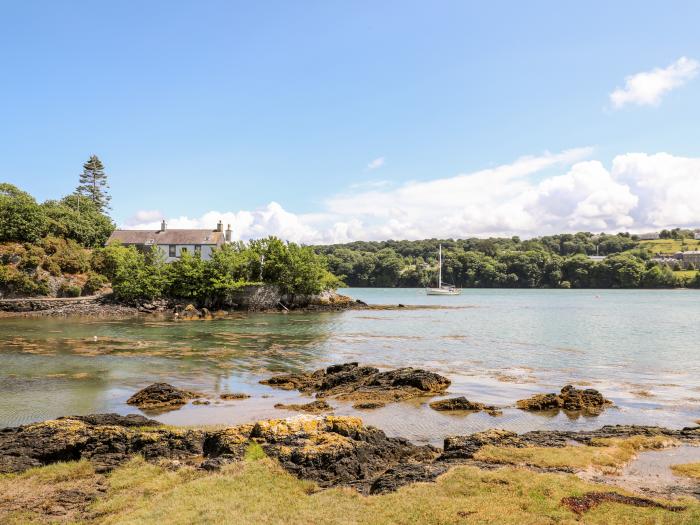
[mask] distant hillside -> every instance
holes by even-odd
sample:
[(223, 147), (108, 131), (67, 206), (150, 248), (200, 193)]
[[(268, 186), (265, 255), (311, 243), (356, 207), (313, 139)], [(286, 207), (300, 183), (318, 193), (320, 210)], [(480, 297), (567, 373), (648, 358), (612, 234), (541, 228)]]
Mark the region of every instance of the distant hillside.
[[(665, 250), (696, 249), (698, 242), (692, 239), (692, 231), (676, 229), (662, 232), (663, 236), (676, 237), (657, 241), (639, 241), (636, 236), (625, 233), (610, 235), (584, 232), (540, 237), (523, 241), (517, 237), (480, 239), (431, 239), (411, 241), (354, 242), (345, 244), (316, 246), (315, 251), (327, 257), (330, 270), (350, 286), (387, 287), (421, 287), (435, 284), (437, 269), (437, 254), (439, 244), (443, 249), (443, 280), (460, 287), (579, 288), (664, 288), (700, 285), (700, 279), (695, 272), (674, 272), (672, 266), (651, 260), (653, 256)], [(603, 260), (593, 260), (589, 256), (608, 256)]]

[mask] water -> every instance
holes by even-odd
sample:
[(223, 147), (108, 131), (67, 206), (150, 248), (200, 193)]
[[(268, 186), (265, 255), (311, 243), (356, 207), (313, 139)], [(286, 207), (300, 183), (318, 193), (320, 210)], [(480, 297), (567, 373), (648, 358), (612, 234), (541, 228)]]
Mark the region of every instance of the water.
[(335, 402), (337, 414), (360, 414), (366, 422), (380, 427), (390, 434), (438, 444), (446, 436), (497, 427), (520, 431), (554, 428), (585, 429), (612, 423), (658, 424), (673, 427), (689, 426), (700, 417), (700, 295), (695, 291), (468, 290), (454, 297), (426, 296), (421, 289), (348, 289), (341, 292), (374, 304), (442, 305), (446, 308), (378, 310), (306, 314), (241, 314), (225, 320), (185, 322), (146, 318), (120, 320), (27, 318), (0, 318), (0, 428), (64, 415), (111, 411), (122, 413), (138, 412), (124, 402), (136, 390), (159, 380), (217, 397), (224, 391), (250, 393), (251, 399), (191, 406), (154, 417), (171, 424), (231, 424), (268, 417), (285, 417), (293, 414), (273, 408), (274, 403), (303, 400), (297, 393), (276, 390), (257, 384), (260, 379), (276, 372), (310, 369), (350, 360), (382, 367), (418, 366), (437, 371), (453, 379), (450, 394), (467, 396), (471, 400), (508, 407), (534, 393), (555, 391), (565, 384), (589, 385), (600, 390), (617, 405), (597, 417), (576, 417), (562, 413), (539, 415), (506, 407), (502, 416), (440, 414), (428, 408), (424, 398), (371, 411), (356, 412), (347, 404)]

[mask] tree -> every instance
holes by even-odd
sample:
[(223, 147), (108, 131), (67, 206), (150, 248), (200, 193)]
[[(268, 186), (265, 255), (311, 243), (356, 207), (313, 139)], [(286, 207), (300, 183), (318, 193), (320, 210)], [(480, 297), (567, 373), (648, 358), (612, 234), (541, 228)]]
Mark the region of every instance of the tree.
[(44, 235), (46, 226), (46, 217), (42, 209), (31, 195), (8, 183), (0, 183), (0, 242), (35, 242)]
[(77, 195), (90, 199), (101, 213), (110, 208), (109, 204), (111, 197), (108, 193), (109, 186), (107, 182), (107, 176), (104, 171), (104, 167), (101, 161), (96, 155), (92, 155), (83, 166), (83, 171), (80, 176), (79, 185), (76, 190)]
[(41, 205), (47, 217), (47, 232), (55, 236), (72, 239), (87, 247), (98, 247), (104, 245), (114, 229), (114, 225), (109, 217), (100, 211), (97, 206), (90, 199), (82, 199), (77, 195), (70, 195), (58, 201), (49, 200)]

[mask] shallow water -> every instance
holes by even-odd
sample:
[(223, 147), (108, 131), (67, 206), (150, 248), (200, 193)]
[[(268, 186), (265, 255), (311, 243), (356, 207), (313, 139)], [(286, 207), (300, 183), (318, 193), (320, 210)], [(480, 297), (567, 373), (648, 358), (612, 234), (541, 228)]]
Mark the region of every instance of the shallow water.
[[(296, 393), (276, 390), (257, 384), (260, 379), (276, 372), (311, 369), (350, 359), (382, 367), (419, 366), (437, 371), (453, 379), (449, 394), (464, 395), (473, 400), (506, 407), (535, 392), (554, 391), (569, 382), (598, 388), (617, 405), (596, 418), (562, 414), (536, 415), (508, 407), (498, 418), (484, 414), (454, 415), (431, 411), (421, 399), (376, 410), (359, 412), (366, 421), (392, 434), (439, 444), (444, 436), (496, 427), (520, 431), (557, 428), (584, 429), (611, 423), (657, 424), (672, 427), (690, 426), (700, 415), (700, 296), (697, 291), (465, 290), (459, 297), (428, 297), (419, 289), (351, 289), (341, 291), (372, 304), (441, 304), (450, 308), (378, 310), (307, 314), (241, 314), (226, 320), (183, 322), (144, 318), (122, 320), (76, 319), (0, 319), (0, 427), (71, 414), (111, 411), (125, 413), (137, 411), (124, 402), (134, 391), (157, 380), (213, 395), (226, 391), (251, 393), (251, 399), (194, 406), (155, 416), (164, 422), (178, 424), (232, 423), (292, 414), (272, 408), (275, 403), (300, 399)], [(348, 405), (335, 402), (337, 414), (358, 414)]]

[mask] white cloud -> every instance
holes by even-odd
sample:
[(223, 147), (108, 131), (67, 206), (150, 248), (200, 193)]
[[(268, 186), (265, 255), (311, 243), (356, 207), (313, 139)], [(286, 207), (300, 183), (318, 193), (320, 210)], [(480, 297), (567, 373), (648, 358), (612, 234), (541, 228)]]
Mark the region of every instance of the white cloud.
[(696, 60), (682, 57), (665, 68), (656, 68), (650, 71), (642, 72), (626, 77), (624, 88), (618, 88), (610, 94), (610, 100), (615, 108), (621, 108), (627, 104), (646, 105), (655, 105), (659, 103), (663, 95), (673, 89), (681, 86), (697, 75), (700, 65)]
[(385, 157), (378, 157), (370, 162), (367, 166), (367, 169), (372, 170), (378, 169), (378, 168), (382, 167), (385, 163)]
[[(312, 214), (293, 214), (275, 202), (255, 211), (222, 212), (211, 211), (198, 218), (181, 217), (168, 219), (169, 227), (192, 227), (213, 228), (219, 220), (232, 224), (235, 238), (246, 239), (275, 235), (288, 240), (313, 244), (358, 240), (407, 239), (504, 235), (520, 235), (524, 237), (570, 231), (642, 231), (678, 226), (700, 226), (700, 158), (679, 157), (668, 154), (627, 153), (615, 157), (609, 167), (597, 160), (587, 160), (593, 153), (589, 147), (522, 158), (507, 165), (425, 182), (408, 182), (400, 186), (356, 188), (327, 199), (322, 210)], [(153, 212), (152, 219), (138, 223), (137, 216), (126, 222), (132, 228), (158, 228), (160, 217)], [(138, 217), (148, 217), (147, 213), (141, 211)]]

